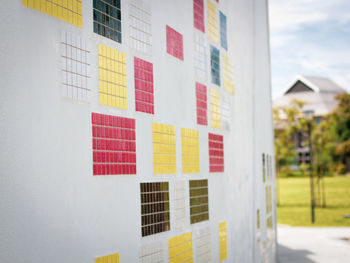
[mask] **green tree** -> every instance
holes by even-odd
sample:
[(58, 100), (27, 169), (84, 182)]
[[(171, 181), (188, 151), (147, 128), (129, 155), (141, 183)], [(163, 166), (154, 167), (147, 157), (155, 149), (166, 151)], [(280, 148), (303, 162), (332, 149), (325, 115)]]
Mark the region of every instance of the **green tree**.
[(343, 93), (336, 96), (336, 98), (339, 102), (336, 108), (330, 115), (328, 119), (330, 125), (335, 147), (333, 156), (334, 162), (336, 162), (338, 166), (338, 172), (345, 173), (348, 168), (349, 170), (350, 162), (350, 94)]
[(296, 164), (296, 160), (295, 141), (296, 136), (304, 130), (306, 126), (306, 121), (303, 115), (302, 110), (305, 103), (304, 101), (293, 99), (288, 107), (278, 107), (274, 109), (273, 113), (274, 121), (275, 143), (275, 149), (276, 167), (277, 175), (283, 173), (292, 174), (291, 166)]
[(313, 168), (316, 179), (316, 192), (315, 197), (316, 205), (320, 207), (326, 207), (326, 200), (324, 184), (324, 176), (328, 173), (333, 170), (334, 166), (333, 154), (335, 149), (334, 140), (334, 135), (331, 129), (329, 128), (331, 124), (331, 120), (329, 118), (325, 118), (319, 125), (314, 125), (312, 133), (312, 142), (313, 150), (312, 154)]

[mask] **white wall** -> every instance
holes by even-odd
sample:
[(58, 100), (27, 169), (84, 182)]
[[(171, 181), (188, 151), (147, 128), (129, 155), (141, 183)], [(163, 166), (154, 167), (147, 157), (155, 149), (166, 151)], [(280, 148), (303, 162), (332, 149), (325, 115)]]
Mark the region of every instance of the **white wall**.
[[(219, 130), (196, 124), (195, 85), (193, 66), (193, 25), (192, 0), (171, 1), (152, 0), (153, 57), (145, 57), (129, 49), (128, 40), (128, 14), (127, 1), (122, 1), (122, 25), (123, 43), (119, 44), (92, 32), (92, 1), (83, 1), (83, 25), (82, 29), (22, 5), (20, 1), (4, 0), (0, 12), (2, 22), (0, 26), (1, 37), (0, 46), (1, 91), (0, 102), (0, 239), (0, 259), (1, 263), (14, 262), (94, 262), (95, 257), (114, 252), (120, 252), (122, 262), (137, 262), (139, 246), (161, 240), (167, 260), (167, 238), (207, 226), (211, 228), (212, 254), (213, 262), (219, 262), (218, 223), (224, 221), (228, 223), (228, 262), (261, 262), (267, 254), (271, 263), (275, 257), (275, 238), (262, 256), (260, 252), (261, 244), (256, 242), (256, 209), (265, 210), (265, 193), (263, 187), (261, 153), (273, 154), (273, 133), (272, 128), (267, 6), (266, 1), (246, 0), (220, 0), (219, 7), (227, 16), (228, 28), (228, 54), (234, 66), (235, 94), (231, 96), (231, 131)], [(209, 179), (209, 221), (190, 225), (188, 208), (186, 228), (182, 231), (169, 231), (141, 238), (139, 182), (169, 181), (171, 199), (175, 180)], [(91, 112), (136, 118), (137, 175), (92, 176)], [(90, 85), (92, 92), (91, 103), (81, 103), (61, 96), (61, 72), (60, 43), (62, 30), (75, 33), (87, 39), (91, 50)], [(98, 104), (98, 42), (127, 53), (128, 111)], [(153, 175), (152, 152), (152, 122), (175, 125), (177, 140), (177, 175)], [(134, 96), (133, 61), (134, 55), (152, 62), (154, 66), (155, 108), (154, 116), (134, 111)], [(201, 174), (182, 175), (181, 170), (181, 138), (180, 131), (181, 127), (199, 130)], [(208, 156), (208, 132), (224, 134), (225, 160), (225, 173), (209, 173)], [(171, 26), (184, 36), (184, 63), (166, 53), (165, 25)], [(262, 242), (266, 239), (266, 216), (261, 213)], [(209, 59), (208, 55), (208, 77), (205, 83), (208, 89), (215, 86), (210, 82)], [(208, 119), (210, 119), (210, 106), (208, 97)], [(174, 209), (171, 202), (171, 216)], [(276, 221), (274, 212), (274, 228)]]

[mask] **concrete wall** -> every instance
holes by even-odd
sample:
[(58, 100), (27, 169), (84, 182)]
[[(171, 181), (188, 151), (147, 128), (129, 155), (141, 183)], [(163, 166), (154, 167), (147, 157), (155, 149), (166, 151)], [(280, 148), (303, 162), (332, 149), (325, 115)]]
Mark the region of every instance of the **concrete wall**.
[[(228, 52), (216, 45), (220, 52), (228, 55), (234, 67), (235, 94), (231, 95), (218, 86), (211, 83), (209, 51), (207, 58), (207, 78), (200, 82), (208, 87), (208, 126), (197, 125), (193, 46), (195, 29), (193, 25), (193, 2), (188, 0), (174, 1), (155, 0), (150, 2), (152, 10), (152, 56), (148, 56), (131, 49), (129, 44), (128, 1), (122, 1), (122, 44), (117, 43), (93, 32), (92, 1), (83, 1), (83, 27), (80, 28), (23, 5), (18, 1), (5, 0), (2, 4), (0, 30), (1, 34), (0, 49), (1, 90), (0, 103), (0, 200), (1, 221), (0, 261), (4, 263), (11, 262), (93, 262), (96, 257), (120, 251), (121, 262), (137, 262), (139, 250), (144, 245), (160, 242), (164, 255), (164, 261), (168, 259), (168, 238), (209, 227), (210, 233), (212, 262), (219, 262), (219, 222), (227, 222), (227, 262), (275, 262), (275, 233), (276, 225), (274, 172), (270, 181), (263, 182), (262, 154), (273, 155), (273, 131), (272, 127), (267, 2), (254, 0), (220, 0), (217, 6), (227, 17)], [(124, 175), (93, 176), (91, 112), (132, 118), (136, 119), (137, 175)], [(61, 56), (61, 31), (73, 33), (85, 39), (90, 50), (90, 78), (88, 84), (92, 95), (87, 103), (62, 97)], [(100, 43), (126, 53), (128, 110), (124, 110), (99, 104), (98, 63), (98, 47)], [(170, 218), (171, 230), (146, 237), (141, 237), (140, 192), (140, 182), (170, 182)], [(175, 125), (176, 129), (177, 175), (153, 175), (152, 122)], [(134, 69), (134, 55), (153, 63), (154, 73), (154, 93), (155, 115), (135, 112)], [(209, 220), (195, 224), (190, 224), (188, 181), (194, 179), (209, 179)], [(199, 130), (200, 154), (200, 174), (182, 174), (181, 169), (181, 127)], [(219, 91), (230, 103), (229, 129), (213, 129), (210, 125), (210, 88)], [(208, 132), (224, 135), (225, 173), (209, 173)], [(181, 231), (174, 228), (174, 183), (179, 180), (186, 181), (186, 225)], [(183, 35), (184, 62), (166, 53), (166, 25), (170, 26)], [(266, 199), (265, 186), (272, 186), (272, 212), (265, 213)], [(207, 29), (207, 2), (204, 0), (205, 20), (205, 41), (209, 44)], [(273, 229), (268, 232), (266, 223), (268, 215), (273, 217)], [(194, 263), (197, 259), (196, 240), (193, 235), (193, 247)], [(260, 209), (260, 230), (257, 229), (257, 209)], [(259, 230), (262, 234), (259, 243), (257, 237)]]

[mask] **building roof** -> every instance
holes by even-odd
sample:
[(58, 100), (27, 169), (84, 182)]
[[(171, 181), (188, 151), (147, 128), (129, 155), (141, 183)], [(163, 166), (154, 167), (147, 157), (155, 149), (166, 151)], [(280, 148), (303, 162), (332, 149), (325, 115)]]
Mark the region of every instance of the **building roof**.
[(305, 76), (299, 76), (287, 86), (282, 95), (273, 101), (273, 107), (285, 106), (289, 105), (292, 99), (296, 99), (301, 100), (306, 102), (306, 105), (304, 106), (304, 110), (312, 110), (315, 112), (315, 116), (322, 116), (329, 113), (333, 110), (337, 103), (334, 97), (338, 94), (347, 92), (342, 88), (340, 87), (331, 80), (326, 78)]

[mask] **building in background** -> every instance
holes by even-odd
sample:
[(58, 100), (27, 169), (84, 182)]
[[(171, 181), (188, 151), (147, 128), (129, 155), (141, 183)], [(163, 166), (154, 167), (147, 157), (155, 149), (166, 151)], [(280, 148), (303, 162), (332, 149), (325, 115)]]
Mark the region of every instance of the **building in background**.
[(276, 220), (272, 112), (270, 79), (267, 1), (243, 0), (102, 0), (80, 1), (19, 0), (1, 2), (0, 72), (1, 76), (0, 117), (0, 196), (0, 262), (100, 263), (105, 262), (234, 262), (247, 263), (276, 262)]
[[(304, 76), (299, 76), (287, 86), (282, 95), (273, 101), (273, 108), (284, 107), (288, 107), (291, 101), (295, 99), (305, 102), (303, 110), (312, 110), (316, 124), (319, 124), (326, 115), (332, 112), (332, 110), (336, 107), (337, 103), (335, 96), (342, 93), (347, 92), (331, 80), (327, 78)], [(309, 163), (309, 148), (304, 145), (307, 140), (306, 134), (300, 132), (293, 137), (295, 144), (297, 155), (297, 164)]]

